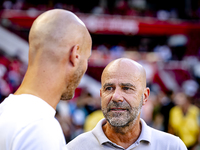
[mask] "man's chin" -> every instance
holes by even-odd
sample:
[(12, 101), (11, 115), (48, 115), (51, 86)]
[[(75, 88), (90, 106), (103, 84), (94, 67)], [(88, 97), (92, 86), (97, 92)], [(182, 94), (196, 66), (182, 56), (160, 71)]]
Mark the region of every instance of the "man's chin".
[(68, 95), (70, 94), (63, 94), (60, 99), (61, 100), (72, 100), (70, 99), (74, 98), (75, 94), (74, 93), (72, 94)]

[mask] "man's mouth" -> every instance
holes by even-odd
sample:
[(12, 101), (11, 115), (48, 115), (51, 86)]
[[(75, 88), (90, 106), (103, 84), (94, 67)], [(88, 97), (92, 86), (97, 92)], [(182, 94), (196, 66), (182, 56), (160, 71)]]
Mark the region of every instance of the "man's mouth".
[(127, 111), (127, 109), (125, 108), (110, 108), (109, 111)]

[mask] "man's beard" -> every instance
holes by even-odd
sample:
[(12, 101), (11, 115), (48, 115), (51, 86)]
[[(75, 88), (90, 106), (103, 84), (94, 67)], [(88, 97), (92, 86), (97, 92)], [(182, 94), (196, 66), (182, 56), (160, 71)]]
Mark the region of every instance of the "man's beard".
[[(102, 108), (102, 113), (103, 111), (104, 116), (106, 119), (112, 126), (117, 127), (123, 127), (128, 126), (130, 122), (131, 122), (135, 123), (140, 112), (142, 107), (143, 101), (143, 95), (142, 98), (138, 107), (131, 107), (125, 100), (122, 102), (118, 102), (110, 101), (110, 102), (107, 107), (108, 108)], [(127, 110), (119, 112), (111, 111), (110, 111), (110, 108), (122, 108)]]
[(79, 65), (78, 69), (76, 71), (70, 78), (68, 84), (67, 82), (67, 86), (65, 91), (61, 96), (61, 100), (69, 100), (73, 98), (74, 96), (75, 89), (76, 89), (79, 84), (82, 77), (84, 73), (84, 72), (80, 65)]

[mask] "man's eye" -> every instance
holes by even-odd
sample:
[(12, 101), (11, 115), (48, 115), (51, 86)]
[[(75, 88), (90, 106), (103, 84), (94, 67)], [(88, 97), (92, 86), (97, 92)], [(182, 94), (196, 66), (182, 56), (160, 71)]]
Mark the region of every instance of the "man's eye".
[(131, 88), (127, 87), (123, 87), (123, 90), (129, 90)]
[(105, 90), (106, 91), (112, 90), (112, 87), (106, 87)]

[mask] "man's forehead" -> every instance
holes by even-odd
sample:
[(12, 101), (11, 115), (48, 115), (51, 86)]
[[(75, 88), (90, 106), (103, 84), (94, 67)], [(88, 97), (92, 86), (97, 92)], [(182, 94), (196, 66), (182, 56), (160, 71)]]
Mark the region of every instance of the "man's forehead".
[(103, 73), (102, 77), (102, 81), (107, 80), (112, 80), (116, 79), (121, 80), (125, 80), (130, 81), (128, 80), (138, 79), (140, 76), (141, 72), (137, 70), (134, 70), (126, 68), (111, 68), (113, 69), (108, 69)]
[(131, 84), (135, 84), (136, 82), (140, 80), (140, 78), (135, 76), (135, 77), (132, 75), (126, 74), (128, 75), (122, 74), (109, 74), (105, 75), (102, 79), (101, 84), (102, 82), (102, 85), (108, 84), (119, 85)]
[(125, 59), (120, 59), (113, 62), (112, 62), (104, 69), (101, 80), (102, 85), (103, 85), (108, 82), (117, 84), (122, 83), (126, 83), (137, 84), (141, 83), (145, 85), (146, 81), (146, 77), (145, 72), (142, 66), (136, 62)]
[(103, 86), (105, 87), (108, 86), (118, 86), (116, 85), (122, 86), (126, 86), (135, 87), (135, 85), (129, 82), (121, 82), (117, 83), (113, 82), (105, 82)]

